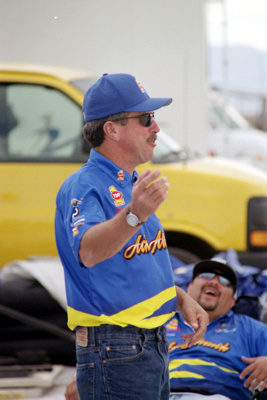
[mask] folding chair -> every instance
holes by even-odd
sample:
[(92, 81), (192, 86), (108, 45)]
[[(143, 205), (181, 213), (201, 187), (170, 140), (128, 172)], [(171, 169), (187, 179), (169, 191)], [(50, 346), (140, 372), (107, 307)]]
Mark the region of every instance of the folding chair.
[(256, 390), (254, 394), (252, 396), (250, 400), (267, 400), (267, 388), (266, 388), (261, 392), (260, 392)]

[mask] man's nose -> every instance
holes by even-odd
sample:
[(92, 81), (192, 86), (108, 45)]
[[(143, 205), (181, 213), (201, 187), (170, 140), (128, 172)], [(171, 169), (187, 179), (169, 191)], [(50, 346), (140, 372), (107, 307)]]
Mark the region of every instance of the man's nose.
[(219, 276), (217, 275), (216, 275), (210, 280), (213, 281), (214, 281), (220, 284)]
[(153, 132), (158, 133), (160, 131), (160, 127), (159, 126), (155, 120), (155, 118), (152, 122), (151, 127), (153, 130)]

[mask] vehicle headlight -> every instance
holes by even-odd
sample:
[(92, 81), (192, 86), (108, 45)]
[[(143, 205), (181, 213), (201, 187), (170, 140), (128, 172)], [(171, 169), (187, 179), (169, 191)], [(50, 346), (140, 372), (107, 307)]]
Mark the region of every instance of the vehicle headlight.
[(254, 197), (249, 200), (248, 207), (247, 233), (247, 244), (249, 249), (254, 250), (266, 250), (267, 246), (267, 197), (262, 197)]

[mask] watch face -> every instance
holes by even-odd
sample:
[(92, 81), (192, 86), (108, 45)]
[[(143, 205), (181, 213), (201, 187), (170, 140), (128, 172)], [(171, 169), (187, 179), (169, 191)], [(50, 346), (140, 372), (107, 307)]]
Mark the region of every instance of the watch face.
[(135, 227), (139, 224), (139, 220), (138, 220), (137, 216), (133, 215), (135, 214), (129, 213), (126, 217), (127, 223), (131, 226)]

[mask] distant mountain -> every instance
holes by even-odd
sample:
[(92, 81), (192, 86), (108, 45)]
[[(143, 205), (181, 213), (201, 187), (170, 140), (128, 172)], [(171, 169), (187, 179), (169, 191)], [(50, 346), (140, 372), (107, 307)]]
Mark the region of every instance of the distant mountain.
[(267, 96), (267, 53), (251, 47), (241, 46), (230, 46), (226, 48), (211, 46), (208, 50), (208, 68), (209, 80), (212, 85), (216, 85), (227, 88), (227, 86), (238, 90), (260, 93)]

